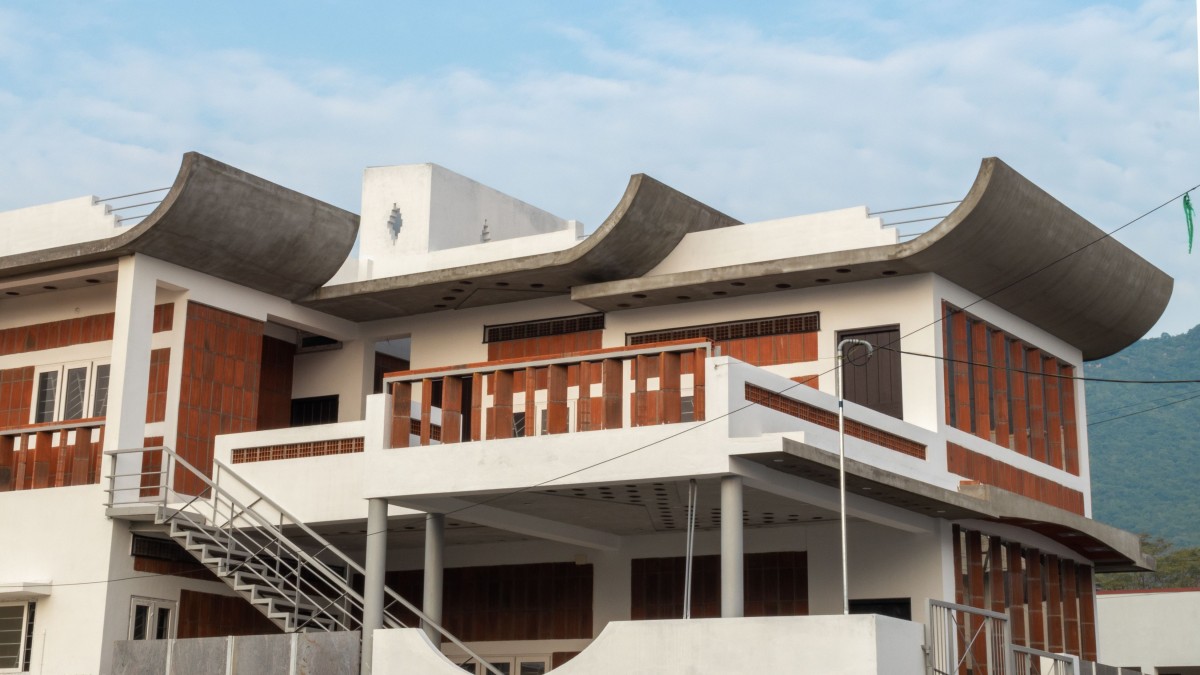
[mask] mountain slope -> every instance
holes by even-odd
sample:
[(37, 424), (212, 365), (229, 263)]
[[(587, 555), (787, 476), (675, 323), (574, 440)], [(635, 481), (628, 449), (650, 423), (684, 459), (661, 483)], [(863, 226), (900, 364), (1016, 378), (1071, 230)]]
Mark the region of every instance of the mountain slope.
[[(1200, 384), (1128, 384), (1088, 382), (1086, 386), (1094, 518), (1128, 530), (1165, 538), (1179, 547), (1200, 546)], [(1084, 374), (1090, 377), (1159, 381), (1189, 379), (1200, 380), (1200, 325), (1183, 334), (1142, 340), (1113, 356), (1085, 365)]]

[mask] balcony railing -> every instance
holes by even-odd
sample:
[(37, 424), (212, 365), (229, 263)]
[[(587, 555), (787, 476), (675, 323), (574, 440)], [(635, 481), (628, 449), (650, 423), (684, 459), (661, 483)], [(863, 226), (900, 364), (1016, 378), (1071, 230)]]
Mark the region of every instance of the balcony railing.
[(709, 340), (684, 340), (636, 346), (583, 351), (556, 358), (501, 360), (468, 365), (391, 373), (385, 379), (393, 396), (391, 436), (393, 447), (450, 443), (647, 426), (703, 420), (705, 415), (705, 360), (712, 354)]
[(25, 427), (0, 431), (0, 492), (91, 484), (99, 482), (105, 421), (102, 417), (64, 422), (36, 424)]

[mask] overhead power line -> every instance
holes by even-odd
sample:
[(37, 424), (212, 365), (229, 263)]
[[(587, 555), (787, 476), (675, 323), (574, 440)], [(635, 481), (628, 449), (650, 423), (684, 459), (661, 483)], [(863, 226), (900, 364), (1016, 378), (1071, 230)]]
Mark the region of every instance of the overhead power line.
[(1038, 376), (1049, 378), (1090, 382), (1122, 384), (1144, 384), (1149, 385), (1172, 384), (1200, 384), (1200, 379), (1164, 380), (1140, 380), (1068, 375), (1048, 373), (1041, 371), (1036, 371), (949, 357), (897, 349), (887, 346), (877, 348), (911, 356), (915, 356), (959, 364)]
[[(690, 432), (731, 416), (736, 413), (741, 412), (752, 406), (759, 405), (752, 402), (746, 402), (746, 404), (711, 419), (706, 419), (702, 423), (693, 425), (669, 435), (659, 438), (659, 440), (653, 441), (612, 456), (611, 457), (577, 469), (577, 470), (564, 473), (552, 478), (548, 478), (532, 485), (527, 485), (517, 489), (508, 491), (484, 501), (473, 503), (463, 507), (452, 510), (444, 515), (450, 515), (463, 512), (465, 510), (501, 500), (506, 497), (514, 496), (540, 487), (574, 475), (611, 462), (639, 452), (646, 449), (684, 435)], [(1059, 263), (1060, 263), (1093, 245), (1097, 244), (1128, 227), (1161, 209), (1181, 198), (1189, 192), (1200, 189), (1200, 184), (1197, 184), (1184, 191), (1140, 215), (1118, 227), (1083, 245), (1073, 251), (1066, 254), (1021, 277), (994, 291), (961, 307), (965, 310), (984, 301), (1017, 285), (1037, 275)], [(128, 577), (116, 579), (107, 579), (92, 581), (76, 581), (76, 583), (69, 583), (55, 584), (55, 586), (80, 586), (94, 584), (103, 584), (114, 583), (114, 581), (121, 581), (157, 577), (162, 577), (162, 574), (146, 574), (141, 577)], [(909, 336), (916, 334), (923, 330), (933, 327), (939, 323), (943, 322), (946, 317), (941, 316), (932, 321), (908, 332), (885, 345), (878, 346), (875, 348), (887, 348), (893, 345)], [(779, 390), (778, 394), (784, 394), (795, 388), (802, 386), (805, 381), (811, 380), (812, 377), (819, 377), (838, 370), (838, 365), (814, 375), (805, 376), (805, 380), (792, 384), (793, 385)], [(387, 530), (379, 530), (372, 532), (368, 532), (363, 535), (366, 537), (372, 537), (389, 531)], [(1130, 381), (1126, 382), (1132, 384), (1151, 383), (1164, 383), (1156, 381), (1151, 382)], [(1096, 424), (1102, 424), (1119, 418), (1112, 418)], [(914, 356), (931, 356), (931, 354), (919, 354), (914, 354)], [(942, 205), (940, 204), (926, 204), (926, 208), (930, 205)], [(1200, 382), (1200, 381), (1179, 381), (1182, 382)], [(1130, 413), (1129, 417), (1139, 413)], [(1199, 394), (1192, 398), (1200, 398)], [(895, 210), (908, 210), (906, 209), (892, 209)], [(1162, 407), (1175, 404), (1166, 404)], [(884, 211), (878, 211), (878, 213), (884, 213)]]

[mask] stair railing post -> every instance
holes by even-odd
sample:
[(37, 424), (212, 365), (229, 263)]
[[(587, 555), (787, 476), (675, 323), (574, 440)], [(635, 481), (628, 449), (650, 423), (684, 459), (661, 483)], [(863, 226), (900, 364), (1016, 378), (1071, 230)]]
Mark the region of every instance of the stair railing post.
[(218, 464), (214, 473), (214, 488), (211, 496), (213, 507), (212, 525), (215, 527), (219, 527), (218, 522), (218, 515), (219, 501), (218, 496), (220, 492), (220, 485), (219, 481), (220, 477), (220, 468)]

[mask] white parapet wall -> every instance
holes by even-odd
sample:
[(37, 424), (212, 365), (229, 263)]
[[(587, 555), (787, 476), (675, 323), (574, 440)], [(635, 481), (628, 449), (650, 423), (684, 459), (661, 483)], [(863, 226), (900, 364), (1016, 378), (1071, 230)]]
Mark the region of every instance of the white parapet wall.
[(107, 206), (90, 195), (47, 204), (0, 212), (0, 254), (12, 255), (101, 239), (113, 236), (118, 233), (116, 217), (109, 211)]
[[(802, 673), (821, 673), (825, 675), (922, 675), (926, 671), (923, 650), (924, 629), (920, 624), (875, 615), (779, 617), (612, 622), (586, 650), (553, 672), (563, 675), (660, 675)], [(377, 630), (374, 637), (373, 670), (374, 675), (461, 675), (462, 670), (436, 650), (425, 634), (417, 629)]]

